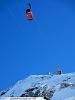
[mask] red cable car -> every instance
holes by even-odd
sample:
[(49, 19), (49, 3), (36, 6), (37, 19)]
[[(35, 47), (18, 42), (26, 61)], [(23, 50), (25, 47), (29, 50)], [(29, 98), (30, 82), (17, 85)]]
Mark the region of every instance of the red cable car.
[(30, 7), (31, 8), (26, 10), (27, 19), (29, 20), (33, 20), (33, 13), (32, 12), (30, 3), (27, 4), (30, 6)]

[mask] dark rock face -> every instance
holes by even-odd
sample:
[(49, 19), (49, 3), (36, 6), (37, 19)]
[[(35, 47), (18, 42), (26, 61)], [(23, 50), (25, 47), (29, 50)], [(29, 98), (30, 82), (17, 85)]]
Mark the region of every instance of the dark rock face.
[(44, 97), (48, 99), (46, 100), (50, 100), (50, 99), (53, 95), (55, 91), (54, 89), (48, 89), (47, 86), (47, 85), (43, 87), (39, 87), (31, 88), (25, 91), (26, 92), (19, 97)]
[(72, 84), (68, 83), (63, 83), (59, 84), (61, 85), (59, 89), (60, 89), (60, 90), (68, 87), (73, 88), (75, 88), (75, 83), (70, 83)]
[(8, 88), (6, 89), (0, 93), (0, 96), (4, 95), (4, 94), (11, 89)]
[(6, 92), (3, 91), (0, 95), (1, 96), (5, 94)]
[[(19, 97), (43, 97), (47, 100), (50, 100), (51, 96), (52, 97), (56, 90), (55, 91), (55, 86), (53, 86), (53, 87), (49, 89), (47, 85), (43, 86), (45, 87), (39, 87), (41, 86), (38, 87), (30, 88), (25, 91), (24, 94), (23, 94)], [(59, 91), (60, 91), (65, 88), (70, 87), (71, 88), (75, 88), (75, 84), (64, 83), (60, 83)]]

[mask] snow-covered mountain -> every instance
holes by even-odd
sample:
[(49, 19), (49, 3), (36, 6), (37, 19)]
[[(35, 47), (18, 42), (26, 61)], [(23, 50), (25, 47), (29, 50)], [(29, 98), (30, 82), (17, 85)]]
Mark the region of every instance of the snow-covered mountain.
[(70, 73), (58, 75), (54, 74), (53, 76), (53, 74), (47, 75), (32, 75), (25, 79), (19, 81), (13, 86), (7, 89), (0, 92), (0, 97), (43, 97), (47, 98), (51, 100), (75, 100), (75, 71), (74, 73)]

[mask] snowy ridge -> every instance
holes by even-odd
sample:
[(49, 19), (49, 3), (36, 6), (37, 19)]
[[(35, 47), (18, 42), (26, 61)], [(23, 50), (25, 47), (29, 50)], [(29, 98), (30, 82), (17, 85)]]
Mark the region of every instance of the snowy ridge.
[(58, 75), (51, 75), (53, 74), (49, 75), (32, 75), (25, 79), (19, 81), (13, 86), (7, 89), (0, 92), (0, 97), (45, 97), (51, 100), (75, 100), (75, 71), (74, 73), (70, 73)]

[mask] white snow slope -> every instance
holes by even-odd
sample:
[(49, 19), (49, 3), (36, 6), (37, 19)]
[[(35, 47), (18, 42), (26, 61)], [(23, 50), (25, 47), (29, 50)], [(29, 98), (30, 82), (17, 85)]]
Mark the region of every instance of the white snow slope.
[(74, 73), (70, 73), (58, 75), (53, 74), (55, 75), (50, 74), (52, 75), (32, 75), (25, 79), (19, 81), (13, 86), (7, 89), (0, 92), (0, 97), (21, 97), (19, 96), (23, 97), (25, 96), (29, 97), (33, 96), (31, 97), (35, 97), (35, 95), (38, 97), (42, 97), (44, 96), (50, 98), (50, 100), (75, 100), (75, 71)]

